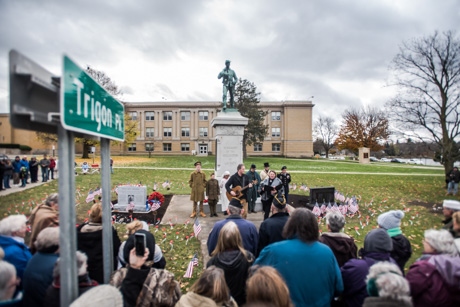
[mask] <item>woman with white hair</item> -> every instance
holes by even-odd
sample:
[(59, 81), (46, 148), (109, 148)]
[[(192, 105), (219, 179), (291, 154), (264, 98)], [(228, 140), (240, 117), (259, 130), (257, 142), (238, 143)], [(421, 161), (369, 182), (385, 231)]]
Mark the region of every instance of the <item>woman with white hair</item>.
[(406, 278), (410, 285), (411, 293), (413, 298), (414, 306), (460, 306), (460, 257), (454, 243), (454, 239), (448, 230), (437, 230), (431, 229), (425, 231), (425, 239), (423, 240), (424, 252), (421, 258), (412, 265), (407, 273)]
[(328, 232), (323, 233), (318, 241), (330, 247), (334, 254), (337, 260), (339, 267), (341, 267), (349, 260), (353, 258), (357, 258), (357, 247), (355, 243), (354, 238), (342, 232), (341, 231), (345, 224), (345, 217), (339, 212), (334, 211), (330, 212), (326, 215), (326, 223)]
[(225, 186), (227, 182), (229, 179), (230, 173), (229, 171), (225, 171), (219, 185), (221, 193), (220, 196), (220, 201), (222, 209), (222, 212), (226, 215), (228, 214), (227, 211), (229, 203), (229, 201), (227, 197), (226, 192)]
[(369, 273), (366, 279), (367, 289), (369, 296), (364, 301), (363, 307), (377, 307), (381, 306), (392, 307), (412, 307), (412, 303), (410, 295), (410, 290), (409, 285), (402, 275), (401, 271), (397, 265), (389, 262), (379, 262), (370, 267)]
[(20, 292), (16, 293), (16, 297), (15, 295), (16, 289), (19, 284), (20, 280), (17, 276), (15, 267), (11, 264), (5, 261), (0, 261), (0, 306), (22, 306), (22, 293)]
[[(14, 265), (16, 269), (18, 277), (22, 279), (26, 266), (31, 257), (32, 257), (29, 248), (24, 243), (24, 238), (27, 230), (26, 223), (26, 217), (23, 215), (11, 215), (0, 221), (0, 245), (3, 249), (5, 254), (4, 260)], [(19, 288), (22, 289), (22, 284)]]
[(43, 306), (43, 304), (47, 289), (51, 284), (53, 280), (53, 272), (54, 266), (59, 256), (59, 228), (55, 227), (49, 227), (42, 230), (39, 234), (34, 244), (37, 251), (30, 260), (25, 270), (23, 279), (24, 291), (24, 306), (28, 306), (32, 307), (37, 306)]

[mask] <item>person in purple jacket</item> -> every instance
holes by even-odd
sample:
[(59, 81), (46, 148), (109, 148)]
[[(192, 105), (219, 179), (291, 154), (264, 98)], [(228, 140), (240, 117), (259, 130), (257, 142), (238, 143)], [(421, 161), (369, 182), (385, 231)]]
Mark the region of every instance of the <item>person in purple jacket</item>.
[(363, 304), (365, 299), (368, 295), (366, 287), (366, 278), (372, 265), (380, 261), (389, 261), (395, 264), (397, 263), (389, 256), (393, 246), (391, 239), (386, 230), (382, 229), (374, 229), (367, 234), (364, 241), (364, 248), (358, 251), (362, 259), (352, 259), (347, 262), (340, 268), (344, 286), (342, 297), (345, 306), (350, 307), (361, 307)]
[(423, 241), (424, 253), (410, 268), (406, 277), (410, 285), (413, 302), (415, 307), (424, 306), (442, 306), (446, 307), (451, 306), (460, 306), (460, 260), (459, 253), (454, 243), (454, 239), (449, 231), (445, 230), (437, 230), (431, 229), (425, 231), (425, 237)]

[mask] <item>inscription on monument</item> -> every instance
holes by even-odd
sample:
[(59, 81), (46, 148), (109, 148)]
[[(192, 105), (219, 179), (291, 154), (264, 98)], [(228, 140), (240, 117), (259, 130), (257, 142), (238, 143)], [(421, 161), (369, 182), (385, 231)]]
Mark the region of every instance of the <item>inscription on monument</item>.
[(126, 186), (118, 186), (118, 204), (114, 206), (114, 210), (126, 211), (127, 204), (134, 203), (134, 211), (146, 212), (146, 202), (147, 186), (132, 186), (128, 185)]

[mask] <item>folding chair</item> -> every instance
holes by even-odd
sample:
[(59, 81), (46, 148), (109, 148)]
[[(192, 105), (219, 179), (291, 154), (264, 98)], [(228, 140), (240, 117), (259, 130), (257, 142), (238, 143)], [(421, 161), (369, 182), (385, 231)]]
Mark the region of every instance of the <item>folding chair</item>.
[(95, 164), (93, 165), (91, 165), (91, 170), (90, 174), (100, 173), (100, 169), (99, 165)]

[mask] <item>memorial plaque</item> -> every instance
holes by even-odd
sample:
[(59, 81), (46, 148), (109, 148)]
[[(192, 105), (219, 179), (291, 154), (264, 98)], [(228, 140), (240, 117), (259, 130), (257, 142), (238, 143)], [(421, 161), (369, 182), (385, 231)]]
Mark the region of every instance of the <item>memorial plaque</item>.
[(127, 211), (127, 208), (130, 203), (134, 204), (133, 212), (146, 212), (146, 206), (147, 186), (133, 186), (128, 185), (124, 186), (118, 186), (118, 204), (114, 205), (114, 210)]

